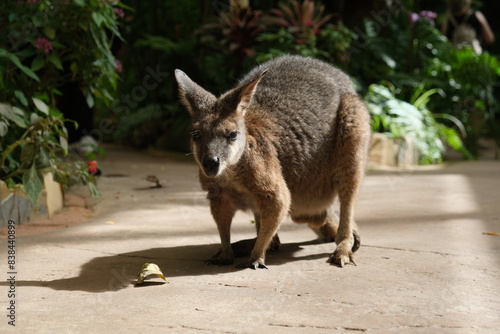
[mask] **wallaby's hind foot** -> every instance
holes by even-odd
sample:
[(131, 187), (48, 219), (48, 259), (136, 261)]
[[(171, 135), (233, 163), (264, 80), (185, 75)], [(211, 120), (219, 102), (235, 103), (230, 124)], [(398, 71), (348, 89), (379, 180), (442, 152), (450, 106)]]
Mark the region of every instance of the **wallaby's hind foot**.
[(352, 251), (347, 249), (346, 251), (345, 247), (341, 247), (341, 245), (339, 245), (329, 259), (329, 261), (332, 265), (336, 265), (342, 268), (347, 264), (351, 263), (352, 264), (356, 266), (356, 264), (354, 260), (354, 256)]
[(264, 262), (264, 259), (260, 258), (259, 259), (253, 260), (250, 259), (250, 260), (243, 262), (237, 265), (236, 268), (241, 269), (248, 269), (248, 268), (256, 270), (257, 269), (268, 269)]
[(210, 265), (217, 265), (221, 266), (226, 265), (230, 265), (234, 263), (234, 256), (230, 256), (224, 255), (223, 254), (222, 250), (220, 250), (210, 259), (205, 261), (205, 264)]

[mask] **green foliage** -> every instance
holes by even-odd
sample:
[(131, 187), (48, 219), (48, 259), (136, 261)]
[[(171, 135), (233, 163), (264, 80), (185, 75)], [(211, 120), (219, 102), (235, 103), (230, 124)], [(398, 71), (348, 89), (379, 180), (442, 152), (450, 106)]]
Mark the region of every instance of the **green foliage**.
[(114, 38), (121, 38), (118, 28), (119, 12), (115, 6), (123, 6), (117, 1), (88, 0), (58, 1), (45, 0), (31, 1), (21, 0), (7, 4), (3, 1), (0, 6), (0, 89), (0, 178), (9, 185), (24, 184), (24, 190), (35, 207), (43, 185), (42, 172), (51, 172), (55, 180), (67, 186), (75, 179), (87, 184), (93, 195), (98, 193), (93, 175), (89, 173), (86, 164), (79, 162), (66, 163), (63, 158), (68, 153), (65, 119), (55, 106), (60, 93), (58, 88), (68, 82), (78, 82), (91, 108), (97, 101), (109, 104), (112, 100), (118, 76), (116, 72), (117, 64), (110, 48)]
[[(365, 21), (363, 30), (358, 35), (362, 38), (353, 44), (362, 46), (351, 49), (351, 61), (348, 72), (355, 74), (357, 80), (366, 89), (371, 83), (390, 82), (397, 90), (398, 95), (402, 100), (410, 101), (417, 92), (439, 89), (441, 93), (439, 98), (429, 98), (428, 108), (443, 116), (439, 121), (446, 125), (456, 127), (458, 123), (463, 125), (462, 137), (468, 150), (477, 155), (477, 139), (487, 133), (487, 124), (495, 125), (493, 121), (498, 110), (498, 102), (493, 93), (493, 87), (499, 79), (500, 67), (497, 58), (487, 53), (478, 56), (470, 49), (455, 50), (446, 38), (434, 26), (430, 20), (421, 18), (414, 22), (409, 21), (406, 11), (399, 11), (387, 26), (382, 27), (373, 21)], [(489, 133), (494, 135), (498, 132), (494, 129)], [(500, 145), (500, 138), (496, 139)], [(439, 122), (436, 126), (442, 126)]]
[(296, 54), (308, 57), (318, 58), (332, 63), (342, 68), (346, 67), (349, 61), (349, 49), (352, 42), (356, 37), (354, 33), (342, 24), (333, 25), (328, 23), (321, 29), (317, 29), (315, 33), (308, 34), (303, 38), (299, 37), (286, 28), (280, 28), (276, 33), (270, 32), (261, 34), (256, 40), (260, 43), (257, 47), (258, 51), (256, 61), (260, 63), (281, 55), (290, 54)]
[(387, 134), (391, 139), (405, 140), (409, 139), (413, 141), (419, 153), (419, 160), (420, 164), (438, 163), (442, 161), (445, 147), (444, 143), (463, 153), (465, 157), (471, 158), (470, 154), (464, 146), (458, 133), (453, 129), (437, 122), (434, 115), (427, 108), (427, 103), (430, 96), (438, 92), (438, 90), (425, 91), (422, 95), (414, 97), (413, 104), (398, 99), (387, 87), (380, 85), (373, 84), (369, 86), (368, 92), (365, 97), (365, 101), (372, 116), (372, 130), (375, 132), (381, 132)]
[[(173, 70), (180, 67), (191, 73), (199, 73), (208, 55), (201, 45), (197, 32), (206, 15), (207, 8), (197, 1), (188, 0), (166, 1), (152, 1), (126, 0), (127, 5), (135, 9), (124, 18), (122, 33), (126, 43), (117, 40), (113, 47), (123, 66), (123, 70), (114, 102), (110, 108), (98, 108), (96, 118), (106, 120), (113, 131), (102, 131), (104, 140), (115, 141), (139, 147), (156, 146), (166, 131), (170, 131), (173, 117), (179, 118), (179, 124), (189, 121), (189, 115), (178, 105), (171, 107), (179, 100)], [(178, 150), (185, 150), (184, 142), (174, 139), (171, 146)], [(152, 73), (157, 71), (169, 74), (157, 79)], [(217, 68), (210, 67), (206, 69), (215, 72)], [(208, 9), (213, 9), (210, 1)], [(227, 60), (222, 62), (227, 67)], [(199, 81), (205, 85), (207, 82)], [(219, 72), (220, 77), (224, 74)]]

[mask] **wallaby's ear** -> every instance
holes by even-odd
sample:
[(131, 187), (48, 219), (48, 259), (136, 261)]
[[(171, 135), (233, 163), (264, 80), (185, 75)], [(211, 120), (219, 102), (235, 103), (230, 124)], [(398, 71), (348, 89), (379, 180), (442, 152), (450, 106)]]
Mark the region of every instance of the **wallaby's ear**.
[(260, 73), (258, 78), (250, 82), (244, 84), (240, 86), (229, 92), (225, 98), (232, 100), (235, 110), (242, 115), (246, 114), (246, 110), (250, 104), (252, 100), (254, 94), (259, 82), (268, 70), (267, 69)]
[(175, 69), (175, 75), (176, 79), (179, 86), (179, 91), (181, 99), (183, 103), (187, 108), (189, 112), (192, 116), (197, 112), (201, 110), (205, 109), (215, 102), (216, 100), (215, 96), (204, 89), (191, 80), (185, 73), (178, 69)]

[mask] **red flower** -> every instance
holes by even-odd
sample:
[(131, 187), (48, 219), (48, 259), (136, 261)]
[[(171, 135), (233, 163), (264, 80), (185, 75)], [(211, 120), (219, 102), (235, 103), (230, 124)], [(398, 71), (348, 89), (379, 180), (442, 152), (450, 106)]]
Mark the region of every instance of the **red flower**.
[(39, 37), (35, 42), (34, 45), (37, 50), (42, 50), (45, 54), (50, 53), (52, 49), (52, 45), (51, 44), (47, 39)]
[(121, 62), (117, 59), (115, 59), (116, 68), (116, 72), (121, 73), (123, 69), (122, 66)]
[(98, 171), (97, 165), (97, 161), (93, 160), (94, 161), (88, 161), (87, 164), (89, 167), (88, 166), (88, 171), (92, 174), (96, 174)]

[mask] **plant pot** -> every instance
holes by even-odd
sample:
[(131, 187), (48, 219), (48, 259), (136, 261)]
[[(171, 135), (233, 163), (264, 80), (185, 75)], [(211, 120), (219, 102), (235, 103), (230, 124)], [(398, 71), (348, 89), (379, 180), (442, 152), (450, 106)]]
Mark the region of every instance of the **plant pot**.
[(4, 181), (0, 181), (0, 228), (7, 227), (8, 221), (13, 220), (16, 224), (20, 224), (39, 219), (49, 218), (62, 209), (64, 201), (63, 198), (63, 191), (61, 185), (53, 180), (51, 173), (43, 173), (44, 184), (44, 188), (38, 202), (38, 206), (34, 208), (31, 202), (21, 189), (9, 189)]
[(368, 161), (368, 165), (372, 167), (402, 167), (406, 168), (418, 165), (418, 153), (411, 137), (407, 137), (401, 139), (393, 140), (384, 134), (380, 133), (373, 133), (370, 145)]

